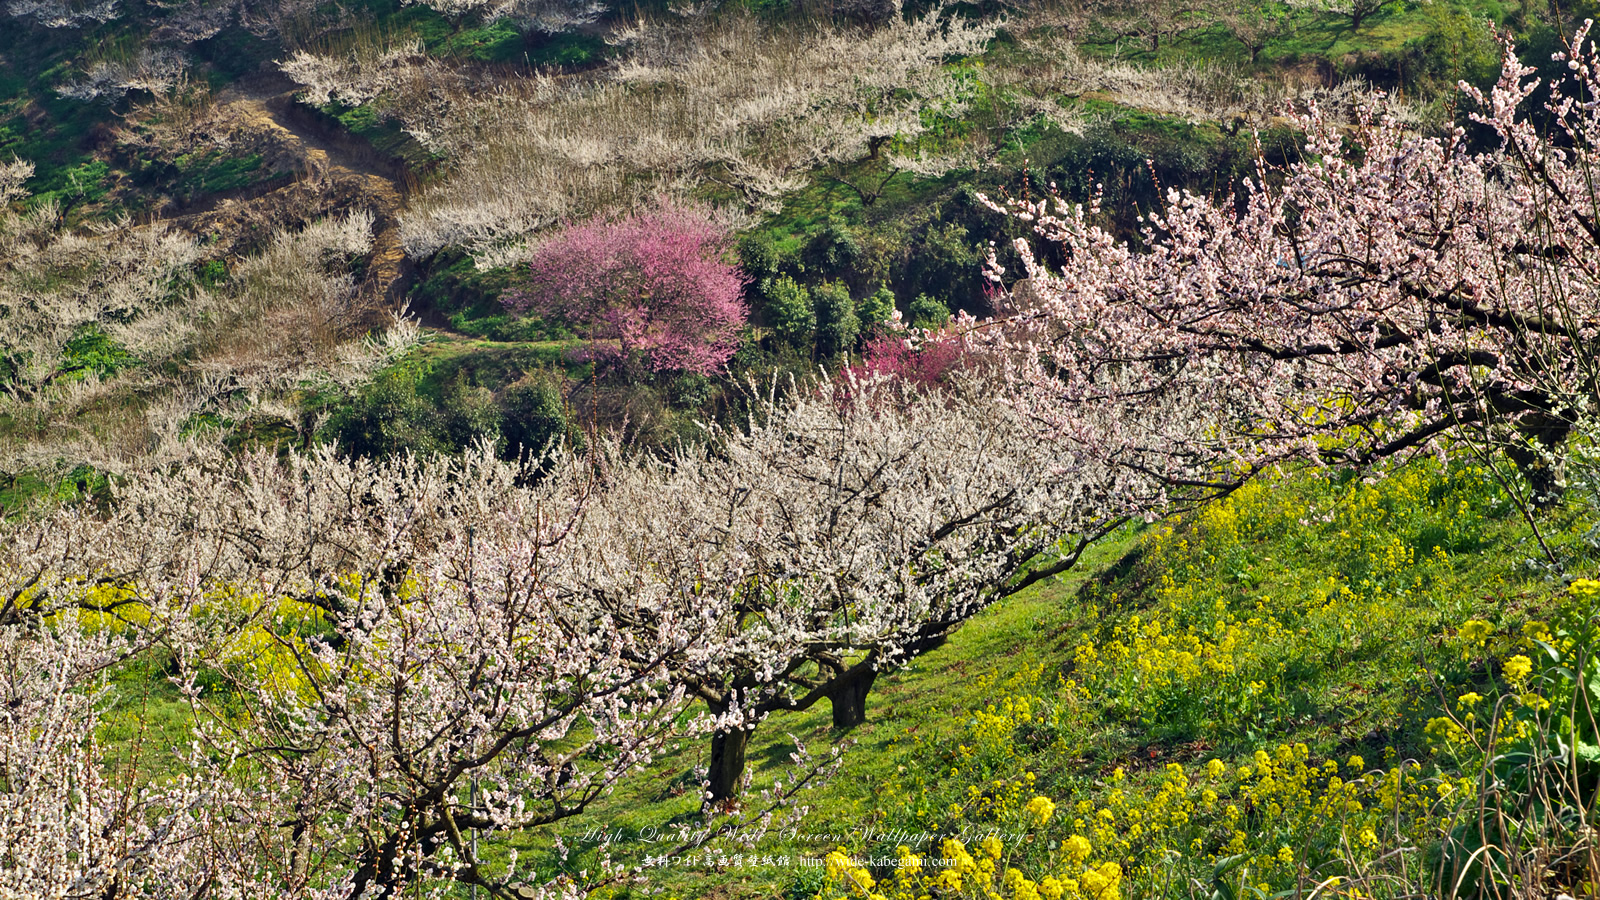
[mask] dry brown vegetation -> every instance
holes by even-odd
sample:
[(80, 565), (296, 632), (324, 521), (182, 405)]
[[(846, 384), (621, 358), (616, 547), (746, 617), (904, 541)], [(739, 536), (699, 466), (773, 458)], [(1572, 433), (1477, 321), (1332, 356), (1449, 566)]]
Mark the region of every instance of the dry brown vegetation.
[(22, 212), (12, 205), (32, 168), (24, 163), (0, 164), (0, 341), (9, 381), (0, 408), (10, 421), (0, 451), (7, 469), (52, 469), (86, 462), (111, 472), (185, 456), (203, 436), (195, 433), (196, 418), (205, 415), (237, 420), (272, 415), (299, 424), (289, 399), (295, 392), (317, 382), (348, 383), (393, 357), (415, 331), (405, 326), (371, 341), (361, 336), (374, 317), (349, 267), (372, 246), (372, 217), (362, 212), (327, 218), (273, 235), (262, 251), (234, 260), (228, 277), (208, 282), (196, 276), (209, 251), (197, 239), (162, 224), (138, 226), (124, 220), (81, 231), (62, 227), (56, 206), (48, 202)]
[[(424, 145), (453, 159), (450, 175), (414, 199), (403, 230), (408, 253), (425, 256), (450, 245), (466, 246), (487, 263), (505, 262), (524, 253), (523, 239), (550, 225), (666, 194), (681, 194), (710, 180), (738, 188), (749, 210), (767, 208), (819, 166), (868, 158), (896, 138), (914, 148), (923, 111), (935, 106), (958, 115), (960, 99), (944, 61), (980, 51), (994, 32), (993, 26), (944, 21), (935, 13), (871, 31), (848, 26), (786, 26), (772, 30), (741, 14), (710, 22), (641, 22), (613, 37), (629, 49), (623, 61), (600, 78), (587, 80), (540, 75), (485, 83), (469, 72), (415, 56), (404, 46), (379, 45), (353, 49), (340, 57), (300, 53), (285, 66), (313, 98), (370, 98)], [(960, 162), (910, 150), (897, 164), (932, 172)]]
[[(421, 258), (449, 246), (466, 247), (483, 266), (503, 265), (526, 256), (529, 240), (551, 225), (719, 185), (741, 214), (774, 210), (782, 197), (821, 176), (849, 186), (870, 206), (888, 180), (903, 172), (933, 177), (955, 169), (984, 167), (1010, 129), (1044, 118), (1063, 130), (1080, 131), (1086, 118), (1066, 100), (1094, 93), (1149, 112), (1254, 125), (1264, 124), (1293, 101), (1345, 107), (1366, 89), (1355, 81), (1331, 89), (1316, 81), (1260, 80), (1229, 68), (1195, 63), (1159, 68), (1080, 56), (1066, 21), (1089, 13), (1066, 5), (1055, 11), (975, 24), (939, 11), (874, 27), (823, 23), (766, 25), (746, 14), (687, 13), (675, 20), (640, 20), (609, 37), (624, 53), (598, 76), (495, 75), (429, 58), (415, 39), (360, 34), (343, 46), (301, 51), (282, 65), (312, 103), (370, 104), (425, 146), (449, 159), (448, 174), (415, 197), (402, 227), (406, 252)], [(931, 140), (929, 120), (963, 120), (978, 87), (949, 64), (982, 53), (1001, 27), (1018, 35), (1021, 52), (975, 71), (992, 98), (979, 128)]]

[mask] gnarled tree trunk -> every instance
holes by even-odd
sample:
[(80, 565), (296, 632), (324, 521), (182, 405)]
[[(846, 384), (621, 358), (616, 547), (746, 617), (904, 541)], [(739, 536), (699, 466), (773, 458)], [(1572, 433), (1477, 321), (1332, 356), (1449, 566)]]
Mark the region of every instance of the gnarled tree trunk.
[(864, 723), (866, 719), (866, 699), (878, 674), (875, 669), (867, 668), (843, 683), (830, 695), (833, 725), (836, 729), (847, 730)]
[(1524, 419), (1519, 430), (1527, 444), (1512, 444), (1506, 448), (1506, 453), (1526, 480), (1533, 494), (1532, 501), (1536, 509), (1554, 508), (1562, 499), (1563, 489), (1558, 472), (1552, 464), (1553, 451), (1570, 435), (1571, 423), (1556, 414), (1537, 412)]
[(752, 732), (744, 727), (717, 732), (713, 735), (709, 767), (706, 806), (719, 806), (734, 800), (739, 794), (746, 761), (746, 753)]

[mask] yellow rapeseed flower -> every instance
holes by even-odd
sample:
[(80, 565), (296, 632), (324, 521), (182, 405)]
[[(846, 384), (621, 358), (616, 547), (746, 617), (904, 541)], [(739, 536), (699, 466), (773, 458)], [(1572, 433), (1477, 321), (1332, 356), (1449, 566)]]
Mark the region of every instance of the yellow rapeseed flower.
[(1119, 884), (1122, 875), (1120, 867), (1115, 863), (1106, 863), (1097, 869), (1086, 869), (1079, 880), (1079, 884), (1082, 895), (1089, 900), (1116, 900), (1120, 897)]
[(1522, 629), (1523, 636), (1530, 642), (1539, 641), (1549, 642), (1552, 636), (1546, 624), (1539, 621), (1528, 621), (1523, 624)]
[(1519, 684), (1525, 680), (1531, 672), (1532, 668), (1531, 660), (1525, 655), (1518, 654), (1512, 656), (1504, 661), (1503, 668), (1504, 673), (1511, 682)]
[(1471, 648), (1483, 645), (1494, 630), (1492, 624), (1484, 620), (1474, 619), (1467, 619), (1459, 628), (1458, 635), (1462, 642)]
[(1087, 859), (1091, 851), (1091, 846), (1086, 838), (1075, 834), (1068, 838), (1063, 845), (1064, 855), (1069, 865), (1074, 866), (1082, 865)]
[(1036, 796), (1026, 804), (1026, 810), (1036, 818), (1038, 823), (1042, 825), (1050, 819), (1056, 808), (1055, 803), (1047, 797), (1041, 796)]

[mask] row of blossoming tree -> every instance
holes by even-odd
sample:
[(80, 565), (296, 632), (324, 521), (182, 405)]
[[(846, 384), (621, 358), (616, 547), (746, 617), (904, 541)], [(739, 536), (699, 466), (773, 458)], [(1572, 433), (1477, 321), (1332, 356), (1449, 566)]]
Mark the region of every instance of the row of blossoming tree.
[[(757, 417), (668, 458), (635, 458), (604, 443), (584, 454), (551, 447), (535, 484), (520, 483), (527, 470), (483, 454), (464, 461), (343, 461), (330, 451), (301, 456), (247, 455), (126, 481), (109, 512), (76, 507), (6, 525), (0, 628), (1, 885), (22, 895), (390, 896), (411, 886), (467, 883), (501, 896), (584, 891), (582, 880), (548, 882), (470, 840), (551, 825), (576, 814), (688, 736), (709, 740), (708, 815), (737, 814), (748, 737), (768, 715), (831, 700), (842, 724), (859, 722), (874, 674), (920, 653), (1027, 574), (1030, 560), (1069, 558), (1121, 513), (1086, 487), (1105, 483), (1038, 440), (1019, 415), (971, 388), (933, 395), (882, 382), (756, 402)], [(101, 725), (137, 708), (113, 687), (130, 665), (166, 674), (191, 708), (192, 731), (172, 748), (99, 744)]]
[[(126, 481), (110, 509), (66, 508), (5, 524), (0, 580), (0, 891), (20, 896), (371, 897), (462, 882), (501, 897), (583, 894), (594, 881), (545, 878), (469, 838), (548, 827), (580, 812), (687, 736), (709, 739), (708, 814), (735, 807), (750, 734), (768, 716), (830, 700), (838, 725), (860, 722), (875, 675), (927, 651), (988, 602), (1071, 564), (1085, 544), (1125, 518), (1224, 491), (1263, 467), (1296, 457), (1363, 464), (1454, 439), (1508, 451), (1540, 500), (1558, 487), (1560, 448), (1595, 412), (1597, 210), (1589, 179), (1600, 129), (1593, 50), (1573, 49), (1570, 80), (1554, 89), (1541, 130), (1520, 109), (1533, 88), (1514, 57), (1478, 116), (1503, 146), (1473, 152), (1461, 130), (1439, 139), (1409, 135), (1377, 111), (1347, 135), (1308, 114), (1306, 160), (1260, 177), (1228, 204), (1174, 194), (1134, 249), (1093, 224), (1095, 212), (1051, 201), (1008, 209), (1036, 223), (1062, 267), (1027, 259), (1026, 289), (1012, 288), (1016, 312), (972, 332), (967, 372), (940, 390), (883, 379), (759, 401), (750, 420), (667, 457), (635, 457), (603, 443), (583, 455), (551, 447), (533, 484), (496, 460), (347, 462), (330, 453), (217, 460)], [(191, 731), (168, 747), (142, 731), (129, 747), (102, 742), (103, 727), (138, 715), (121, 675), (130, 665), (165, 673), (191, 708)]]
[[(1096, 225), (1098, 209), (1051, 199), (990, 204), (1032, 226), (1060, 267), (1043, 263), (1028, 240), (1017, 241), (1026, 277), (1011, 292), (1014, 308), (992, 342), (1025, 350), (1010, 357), (1010, 379), (1022, 387), (1020, 408), (1058, 437), (1116, 464), (1137, 467), (1174, 488), (1217, 490), (1287, 459), (1364, 466), (1418, 451), (1441, 452), (1453, 441), (1493, 464), (1502, 453), (1522, 477), (1503, 477), (1529, 509), (1558, 500), (1568, 438), (1593, 429), (1600, 404), (1600, 194), (1595, 181), (1600, 155), (1600, 65), (1585, 25), (1557, 58), (1570, 73), (1543, 91), (1507, 43), (1501, 79), (1488, 96), (1463, 83), (1476, 135), (1459, 126), (1440, 137), (1410, 133), (1375, 100), (1351, 130), (1338, 128), (1313, 107), (1295, 119), (1305, 136), (1303, 160), (1275, 169), (1258, 156), (1257, 174), (1237, 195), (1218, 200), (1172, 190), (1163, 209), (1145, 217), (1137, 247)], [(1148, 405), (1163, 398), (1194, 412), (1178, 418), (1150, 416)], [(1082, 416), (1084, 408), (1118, 408), (1116, 415)], [(991, 253), (991, 278), (1005, 275)]]

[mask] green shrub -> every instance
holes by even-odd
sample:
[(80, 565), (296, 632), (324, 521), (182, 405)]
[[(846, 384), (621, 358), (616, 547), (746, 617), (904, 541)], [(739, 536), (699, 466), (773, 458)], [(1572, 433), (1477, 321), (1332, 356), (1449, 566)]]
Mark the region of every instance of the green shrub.
[(950, 309), (941, 301), (926, 294), (919, 294), (911, 303), (908, 311), (911, 324), (917, 327), (933, 330), (943, 327), (951, 317)]
[(711, 399), (714, 391), (714, 384), (711, 378), (705, 374), (694, 372), (686, 372), (673, 377), (665, 386), (669, 402), (675, 409), (694, 410), (700, 408)]
[(228, 280), (228, 268), (226, 262), (222, 260), (209, 260), (202, 263), (197, 263), (195, 269), (195, 278), (198, 284), (208, 289), (214, 289)]
[(827, 358), (849, 351), (853, 348), (860, 330), (860, 323), (847, 287), (839, 282), (828, 282), (818, 286), (812, 291), (816, 320), (816, 345), (819, 356)]
[(524, 36), (509, 22), (503, 20), (475, 28), (466, 29), (451, 37), (446, 44), (447, 54), (453, 57), (478, 62), (520, 62), (524, 55)]
[(830, 217), (826, 224), (813, 234), (804, 251), (804, 261), (809, 269), (819, 270), (823, 273), (838, 275), (853, 265), (862, 253), (861, 242), (846, 223), (836, 218)]
[(530, 65), (541, 65), (571, 67), (584, 67), (604, 61), (611, 49), (599, 35), (568, 33), (544, 36), (543, 41), (536, 46), (529, 48), (524, 43), (523, 59)]
[(896, 307), (896, 299), (894, 293), (886, 286), (881, 286), (878, 290), (857, 302), (855, 309), (862, 333), (869, 334), (884, 327), (891, 319)]
[(1403, 49), (1402, 86), (1425, 92), (1452, 92), (1456, 84), (1463, 80), (1487, 90), (1500, 74), (1500, 48), (1493, 33), (1471, 9), (1454, 2), (1424, 4), (1420, 9), (1428, 23), (1428, 31), (1422, 36), (1408, 41)]
[(356, 398), (335, 412), (324, 433), (337, 442), (341, 450), (351, 456), (382, 457), (410, 450), (419, 454), (444, 451), (448, 448), (441, 439), (443, 424), (438, 409), (418, 392), (422, 373), (416, 367), (403, 365), (382, 373), (362, 389)]
[(500, 402), (500, 429), (504, 442), (504, 451), (507, 456), (518, 458), (543, 452), (548, 446), (568, 435), (569, 427), (566, 410), (560, 391), (547, 377), (529, 376), (505, 389)]
[(984, 255), (963, 225), (952, 222), (931, 227), (912, 245), (908, 267), (909, 284), (905, 285), (906, 293), (926, 293), (954, 299), (958, 306), (972, 304), (981, 300), (984, 285), (983, 278)]
[(442, 440), (453, 450), (466, 449), (485, 439), (499, 447), (502, 440), (502, 414), (492, 392), (485, 387), (469, 384), (459, 377), (443, 395), (440, 418), (443, 428)]
[(775, 278), (779, 275), (784, 263), (783, 257), (770, 233), (762, 231), (748, 234), (741, 239), (738, 246), (740, 267), (746, 276), (759, 283), (766, 280)]
[(342, 450), (352, 456), (381, 457), (410, 451), (419, 454), (459, 452), (485, 439), (501, 449), (504, 445), (502, 409), (491, 391), (471, 381), (466, 373), (458, 371), (443, 387), (428, 387), (429, 368), (414, 364), (403, 364), (380, 374), (351, 400), (336, 410), (322, 434), (337, 441)]
[(60, 368), (65, 374), (61, 380), (77, 380), (92, 372), (102, 379), (108, 378), (134, 361), (130, 353), (96, 326), (91, 324), (79, 328), (77, 332), (63, 347)]
[(63, 170), (57, 180), (60, 186), (35, 192), (27, 201), (28, 206), (37, 207), (49, 202), (57, 202), (65, 212), (81, 204), (94, 204), (106, 199), (109, 183), (109, 165), (101, 160), (91, 160), (78, 166)]
[(795, 347), (802, 348), (809, 346), (817, 324), (817, 320), (810, 293), (805, 287), (787, 276), (780, 276), (765, 283), (763, 289), (768, 299), (763, 309), (763, 318), (767, 326), (781, 339)]

